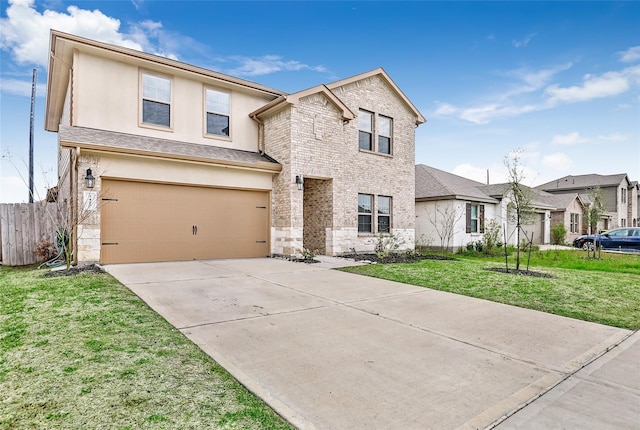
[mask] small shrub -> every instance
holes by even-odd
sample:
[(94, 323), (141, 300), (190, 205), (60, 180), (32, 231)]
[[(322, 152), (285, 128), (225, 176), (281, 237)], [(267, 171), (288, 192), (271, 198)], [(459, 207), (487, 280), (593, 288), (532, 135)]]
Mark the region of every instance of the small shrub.
[(312, 260), (314, 259), (316, 254), (312, 250), (305, 248), (303, 248), (301, 252), (301, 257), (305, 260)]
[(567, 233), (565, 225), (562, 223), (557, 223), (551, 227), (551, 243), (554, 245), (564, 245), (566, 238), (566, 233)]
[(387, 235), (380, 234), (377, 242), (375, 246), (375, 252), (378, 258), (383, 259), (390, 255), (391, 253), (395, 252), (403, 245), (405, 241), (401, 238), (393, 234)]
[(493, 219), (487, 223), (485, 228), (485, 232), (482, 239), (482, 247), (481, 251), (488, 255), (492, 255), (496, 247), (499, 247), (498, 243), (500, 243), (499, 240), (501, 228), (499, 223)]

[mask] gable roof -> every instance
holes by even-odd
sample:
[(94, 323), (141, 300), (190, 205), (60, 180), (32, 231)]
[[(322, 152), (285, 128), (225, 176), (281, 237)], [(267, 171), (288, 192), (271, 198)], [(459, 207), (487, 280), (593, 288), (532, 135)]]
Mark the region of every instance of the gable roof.
[(422, 164), (415, 165), (415, 201), (427, 201), (447, 199), (470, 200), (496, 204), (499, 202), (480, 189), (484, 184), (456, 175)]
[(287, 93), (266, 86), (199, 67), (168, 58), (132, 49), (80, 37), (55, 30), (50, 30), (50, 53), (48, 71), (47, 94), (45, 112), (45, 129), (49, 131), (57, 131), (70, 78), (70, 71), (73, 66), (73, 51), (79, 49), (107, 56), (138, 61), (146, 67), (167, 67), (200, 77), (202, 79), (214, 80), (223, 85), (264, 95), (268, 97), (276, 98)]
[(535, 187), (536, 189), (550, 192), (563, 190), (581, 190), (593, 187), (604, 187), (619, 186), (625, 178), (629, 182), (626, 174), (605, 175), (593, 174), (587, 174), (585, 175), (569, 175)]
[(385, 71), (381, 68), (377, 69), (331, 83), (312, 87), (295, 93), (283, 95), (248, 115), (253, 118), (259, 118), (273, 113), (288, 105), (295, 105), (303, 98), (313, 94), (323, 94), (341, 113), (342, 119), (348, 121), (356, 118), (357, 115), (333, 93), (333, 89), (374, 76), (379, 76), (391, 87), (393, 91), (403, 102), (415, 116), (415, 120), (416, 126), (427, 121), (417, 109), (391, 79)]
[(342, 119), (348, 121), (356, 118), (356, 115), (332, 92), (328, 89), (326, 85), (320, 85), (291, 94), (283, 95), (263, 106), (248, 115), (253, 118), (258, 118), (275, 112), (288, 104), (294, 105), (300, 102), (300, 99), (315, 94), (323, 94), (341, 113)]
[(415, 123), (418, 125), (426, 122), (425, 118), (389, 76), (383, 68), (379, 67), (379, 68), (337, 81), (327, 84), (326, 87), (331, 90), (355, 82), (374, 76), (380, 76), (392, 89), (408, 108), (415, 116)]
[(554, 194), (543, 192), (543, 200), (550, 205), (558, 209), (564, 210), (569, 207), (574, 200), (578, 199), (579, 203), (583, 206), (587, 206), (587, 204), (581, 196), (577, 193), (558, 194)]
[[(530, 203), (532, 207), (539, 209), (556, 209), (556, 207), (550, 200), (553, 196), (552, 194), (520, 184), (521, 187), (531, 192), (531, 199)], [(503, 198), (509, 191), (510, 183), (502, 183), (500, 184), (482, 185), (480, 189), (489, 195), (495, 198)]]

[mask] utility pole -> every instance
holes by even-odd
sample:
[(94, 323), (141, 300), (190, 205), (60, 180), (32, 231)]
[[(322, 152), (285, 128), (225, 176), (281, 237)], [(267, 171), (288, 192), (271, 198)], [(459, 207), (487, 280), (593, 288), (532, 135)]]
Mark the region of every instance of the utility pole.
[(33, 70), (31, 100), (30, 125), (29, 150), (29, 203), (33, 203), (34, 187), (33, 158), (34, 136), (34, 120), (35, 98), (36, 92), (37, 74), (37, 70), (35, 67)]

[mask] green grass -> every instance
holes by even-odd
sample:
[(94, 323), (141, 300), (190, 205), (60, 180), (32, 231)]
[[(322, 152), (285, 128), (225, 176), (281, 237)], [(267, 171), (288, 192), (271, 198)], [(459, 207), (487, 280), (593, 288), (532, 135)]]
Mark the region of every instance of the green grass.
[(91, 428), (136, 429), (154, 428), (293, 429), (289, 424), (243, 387), (222, 368), (127, 289), (108, 274), (87, 274), (68, 277), (42, 278), (43, 272), (32, 268), (14, 268), (0, 267), (0, 429), (87, 429)]
[(548, 273), (554, 277), (544, 278), (501, 273), (485, 270), (489, 267), (504, 267), (504, 263), (479, 259), (461, 259), (453, 261), (430, 260), (409, 264), (379, 264), (350, 267), (341, 269), (350, 272), (445, 291), (565, 316), (633, 330), (640, 328), (640, 256), (629, 256), (635, 259), (615, 257), (601, 260), (586, 261), (581, 254), (552, 256), (555, 251), (543, 251), (551, 254), (537, 256), (531, 270)]
[[(592, 251), (587, 258), (587, 252), (582, 250), (553, 250), (533, 251), (531, 255), (530, 267), (550, 267), (583, 270), (622, 273), (627, 273), (640, 275), (640, 253), (636, 254), (623, 254), (607, 252), (602, 252), (594, 258)], [(456, 256), (463, 258), (471, 259), (479, 261), (492, 261), (504, 264), (504, 256), (485, 257), (479, 256)], [(521, 269), (526, 268), (528, 256), (528, 253), (521, 253)], [(509, 267), (515, 267), (515, 254), (509, 254)]]

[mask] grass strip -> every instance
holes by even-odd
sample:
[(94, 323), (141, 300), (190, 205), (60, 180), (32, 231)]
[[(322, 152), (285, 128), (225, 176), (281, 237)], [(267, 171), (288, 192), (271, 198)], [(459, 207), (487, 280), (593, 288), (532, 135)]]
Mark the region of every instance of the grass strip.
[(340, 270), (464, 295), (612, 326), (634, 330), (640, 328), (640, 275), (629, 273), (568, 269), (534, 267), (531, 269), (552, 274), (553, 278), (544, 278), (502, 273), (485, 270), (489, 267), (501, 267), (499, 263), (480, 260), (459, 259), (455, 261), (427, 260), (410, 264), (376, 264), (344, 268)]
[(232, 429), (294, 429), (290, 425), (240, 384), (213, 360), (151, 309), (129, 290), (107, 274), (85, 274), (67, 277), (43, 278), (43, 271), (32, 268), (14, 268), (0, 267), (0, 429), (84, 429), (209, 428)]

